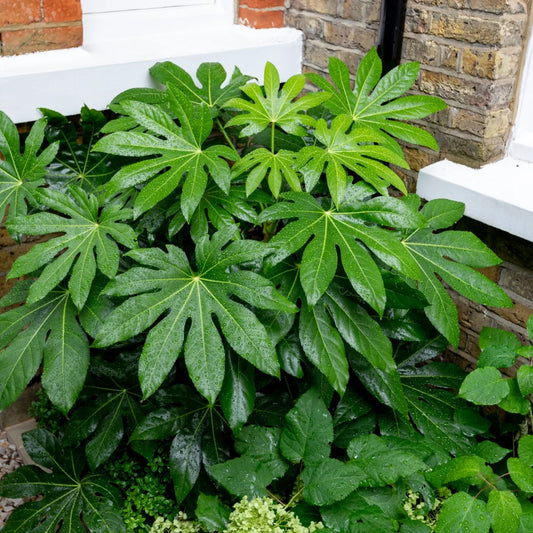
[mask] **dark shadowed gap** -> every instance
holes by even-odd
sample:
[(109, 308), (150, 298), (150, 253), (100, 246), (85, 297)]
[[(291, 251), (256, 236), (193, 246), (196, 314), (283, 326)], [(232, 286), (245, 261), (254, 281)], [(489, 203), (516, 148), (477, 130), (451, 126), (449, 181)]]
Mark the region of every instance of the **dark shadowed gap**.
[(402, 48), (406, 9), (407, 0), (383, 0), (382, 6), (378, 44), (378, 52), (383, 62), (383, 67), (384, 73), (389, 71), (400, 63)]

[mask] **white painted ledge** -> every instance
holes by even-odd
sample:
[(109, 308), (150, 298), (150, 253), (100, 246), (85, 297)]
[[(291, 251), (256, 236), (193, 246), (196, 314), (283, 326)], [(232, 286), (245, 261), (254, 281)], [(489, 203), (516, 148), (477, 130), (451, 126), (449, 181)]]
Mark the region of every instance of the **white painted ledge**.
[(502, 160), (485, 166), (480, 169), (474, 169), (446, 160), (438, 162), (422, 169), (419, 174), (416, 192), (425, 199), (447, 198), (465, 203), (465, 215), (486, 224), (533, 242), (533, 163), (523, 161), (509, 157)]
[(175, 32), (147, 36), (135, 40), (125, 39), (114, 42), (104, 41), (99, 45), (94, 41), (80, 48), (36, 53), (17, 56), (0, 58), (0, 108), (16, 123), (35, 120), (41, 116), (37, 108), (42, 107), (53, 109), (67, 115), (77, 114), (84, 104), (96, 109), (105, 109), (114, 96), (128, 88), (154, 86), (147, 70), (158, 61), (173, 61), (193, 75), (201, 62), (221, 62), (230, 76), (235, 66), (239, 67), (243, 73), (262, 79), (265, 62), (270, 61), (276, 65), (283, 81), (292, 75), (301, 72), (302, 56), (302, 33), (289, 28), (257, 30), (224, 22), (220, 24), (176, 28)]

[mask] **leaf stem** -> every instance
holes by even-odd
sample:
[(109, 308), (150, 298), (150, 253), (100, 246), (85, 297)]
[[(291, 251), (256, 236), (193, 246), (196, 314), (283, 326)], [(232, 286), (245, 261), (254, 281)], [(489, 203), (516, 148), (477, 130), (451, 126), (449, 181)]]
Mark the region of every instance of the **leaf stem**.
[(271, 151), (274, 155), (275, 151), (275, 125), (273, 122), (271, 125)]
[(239, 154), (234, 144), (229, 136), (226, 131), (219, 118), (217, 116), (216, 121), (216, 123), (219, 129), (222, 133), (226, 141), (230, 147), (235, 153), (238, 159), (240, 158)]

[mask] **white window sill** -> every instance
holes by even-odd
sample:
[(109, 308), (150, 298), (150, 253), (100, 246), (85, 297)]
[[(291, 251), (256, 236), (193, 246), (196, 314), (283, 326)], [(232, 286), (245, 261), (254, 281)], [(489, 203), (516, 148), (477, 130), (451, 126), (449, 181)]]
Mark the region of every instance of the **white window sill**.
[(230, 77), (235, 65), (244, 73), (262, 79), (265, 62), (270, 60), (279, 69), (282, 80), (301, 72), (302, 52), (302, 32), (288, 28), (260, 30), (229, 24), (223, 21), (219, 24), (190, 25), (184, 28), (183, 24), (172, 32), (168, 32), (122, 39), (116, 42), (91, 40), (81, 48), (44, 52), (0, 58), (0, 108), (16, 123), (35, 120), (40, 117), (39, 107), (51, 108), (66, 115), (77, 114), (84, 104), (96, 109), (105, 109), (114, 96), (128, 88), (153, 86), (148, 70), (155, 62), (170, 60), (193, 74), (201, 62), (222, 62)]
[(485, 166), (480, 169), (474, 169), (446, 160), (438, 162), (422, 169), (419, 174), (416, 192), (424, 199), (446, 198), (466, 203), (465, 215), (469, 217), (533, 242), (533, 163), (520, 160), (511, 157), (507, 157), (502, 160)]

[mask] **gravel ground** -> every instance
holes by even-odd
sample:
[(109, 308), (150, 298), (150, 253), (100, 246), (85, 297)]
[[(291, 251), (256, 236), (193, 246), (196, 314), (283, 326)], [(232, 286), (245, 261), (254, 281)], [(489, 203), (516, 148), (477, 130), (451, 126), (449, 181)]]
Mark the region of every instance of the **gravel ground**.
[[(14, 445), (10, 443), (7, 439), (4, 431), (0, 431), (0, 479), (12, 472), (22, 465), (22, 461)], [(0, 530), (3, 529), (4, 525), (12, 510), (26, 501), (25, 499), (16, 499), (0, 498)]]

